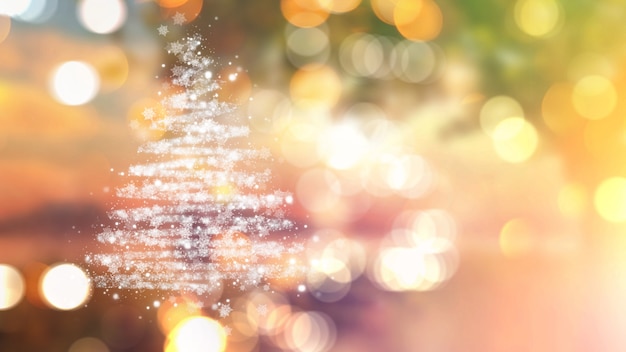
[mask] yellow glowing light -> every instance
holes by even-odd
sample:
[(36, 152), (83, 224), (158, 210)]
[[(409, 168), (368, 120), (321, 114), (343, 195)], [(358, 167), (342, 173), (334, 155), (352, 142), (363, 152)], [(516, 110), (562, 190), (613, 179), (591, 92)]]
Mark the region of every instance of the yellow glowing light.
[(345, 13), (354, 10), (361, 2), (361, 0), (318, 0), (318, 2), (322, 8), (329, 12), (334, 13)]
[(9, 265), (0, 264), (0, 311), (10, 309), (19, 303), (23, 297), (25, 292), (25, 284), (22, 276), (18, 270)]
[(575, 56), (569, 63), (567, 73), (569, 80), (573, 82), (576, 82), (588, 75), (600, 75), (606, 77), (612, 77), (615, 73), (616, 69), (610, 58), (602, 55), (590, 52), (585, 52)]
[(612, 82), (603, 76), (595, 75), (591, 75), (585, 77), (578, 81), (574, 87), (572, 94), (572, 102), (577, 112), (582, 116), (589, 119), (600, 119), (605, 117), (612, 113), (617, 103), (617, 92)]
[(43, 273), (40, 285), (40, 291), (47, 303), (53, 308), (61, 310), (72, 310), (82, 305), (90, 298), (91, 290), (91, 281), (84, 271), (74, 264), (59, 264), (51, 267)]
[(103, 34), (112, 33), (121, 27), (127, 19), (127, 8), (125, 2), (121, 0), (81, 0), (78, 6), (78, 17), (83, 26), (94, 33)]
[(493, 142), (495, 150), (499, 157), (505, 161), (512, 163), (518, 163), (523, 162), (530, 158), (536, 150), (538, 145), (538, 136), (534, 127), (523, 118), (513, 117), (504, 120), (498, 124), (494, 130), (493, 137)]
[(179, 7), (185, 4), (188, 0), (158, 0), (159, 7), (160, 6), (166, 8), (174, 8)]
[(96, 70), (90, 65), (86, 63), (77, 61), (69, 61), (61, 65), (54, 71), (50, 86), (52, 94), (57, 101), (67, 105), (81, 105), (86, 103), (93, 99), (99, 90), (100, 80)]
[[(136, 136), (143, 140), (157, 140), (165, 134), (166, 128), (164, 121), (166, 114), (164, 107), (157, 101), (152, 99), (146, 98), (133, 103), (127, 111), (127, 120), (129, 124)], [(154, 113), (154, 117), (150, 114), (146, 114), (146, 111), (150, 111)]]
[(377, 17), (382, 21), (393, 26), (394, 22), (394, 9), (396, 8), (396, 4), (399, 0), (371, 0), (370, 2), (372, 9)]
[(281, 11), (284, 17), (287, 21), (295, 26), (304, 28), (315, 27), (325, 22), (329, 15), (329, 11), (323, 8), (317, 0), (281, 0)]
[(404, 37), (411, 40), (420, 41), (426, 41), (434, 39), (439, 35), (443, 25), (443, 16), (440, 8), (433, 0), (398, 0), (394, 9), (393, 17), (395, 26)]
[(164, 351), (169, 352), (220, 352), (225, 351), (227, 342), (227, 336), (223, 327), (216, 321), (207, 317), (201, 316), (194, 316), (185, 319), (178, 324), (168, 335)]
[(514, 14), (515, 22), (522, 31), (534, 37), (541, 37), (546, 36), (554, 32), (562, 20), (563, 15), (563, 11), (559, 3), (555, 0), (518, 0), (515, 7)]
[(305, 107), (311, 108), (330, 109), (338, 102), (342, 89), (341, 81), (338, 75), (331, 67), (323, 65), (312, 64), (304, 67), (299, 70), (292, 76), (290, 84), (290, 94), (295, 104)]
[(605, 180), (597, 187), (594, 198), (594, 204), (601, 217), (608, 221), (617, 223), (626, 221), (626, 178), (620, 177), (613, 177)]
[(582, 215), (586, 207), (587, 201), (587, 193), (585, 188), (582, 184), (576, 183), (569, 183), (562, 187), (558, 196), (558, 205), (561, 212), (565, 215), (574, 217)]
[(501, 250), (504, 255), (513, 257), (527, 253), (532, 249), (533, 241), (531, 229), (527, 222), (521, 219), (512, 219), (505, 224), (501, 230), (499, 241)]
[(86, 337), (78, 340), (73, 343), (69, 348), (68, 352), (108, 352), (110, 351), (106, 344), (100, 340), (96, 338), (90, 337)]
[(103, 46), (103, 51), (94, 58), (94, 67), (97, 71), (101, 80), (101, 92), (109, 92), (119, 88), (125, 83), (128, 77), (129, 69), (128, 60), (123, 50), (116, 46)]
[(520, 104), (514, 99), (508, 96), (496, 96), (489, 99), (482, 107), (480, 113), (480, 125), (482, 129), (487, 135), (492, 136), (497, 125), (507, 118), (524, 116), (523, 110)]

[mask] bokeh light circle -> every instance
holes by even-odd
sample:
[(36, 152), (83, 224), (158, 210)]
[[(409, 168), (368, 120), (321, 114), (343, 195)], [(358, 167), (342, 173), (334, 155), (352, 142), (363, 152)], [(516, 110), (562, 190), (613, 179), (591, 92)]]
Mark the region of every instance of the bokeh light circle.
[(24, 279), (18, 270), (12, 266), (4, 264), (0, 264), (0, 311), (12, 308), (20, 302), (24, 295), (25, 291), (25, 284)]
[(524, 116), (523, 110), (520, 104), (514, 99), (508, 96), (500, 95), (491, 98), (486, 102), (483, 105), (480, 111), (480, 125), (482, 129), (487, 135), (492, 136), (497, 125), (507, 118)]
[(441, 31), (443, 24), (443, 14), (437, 3), (431, 0), (398, 0), (395, 6), (393, 14), (393, 20), (396, 27), (402, 36), (410, 40), (417, 41), (428, 41), (437, 37)]
[(201, 316), (194, 316), (185, 319), (178, 324), (168, 335), (164, 352), (218, 352), (225, 351), (226, 347), (227, 336), (223, 327), (216, 321), (207, 317)]
[(513, 257), (525, 254), (531, 251), (533, 245), (532, 230), (528, 223), (522, 219), (516, 218), (507, 222), (501, 229), (499, 240), (500, 248), (503, 254), (510, 257)]
[(536, 37), (544, 37), (556, 31), (563, 20), (563, 11), (557, 0), (518, 0), (515, 6), (514, 19), (519, 28), (528, 35)]
[(578, 81), (574, 87), (572, 94), (572, 101), (575, 109), (583, 117), (594, 120), (603, 118), (612, 113), (615, 108), (618, 99), (615, 87), (611, 81), (604, 77), (599, 75), (589, 75)]
[(285, 333), (287, 345), (291, 350), (301, 352), (324, 352), (330, 350), (335, 343), (337, 334), (335, 325), (331, 319), (325, 314), (321, 312), (299, 312), (293, 314), (287, 324)]
[(61, 310), (73, 310), (85, 303), (90, 297), (92, 289), (91, 280), (81, 268), (73, 264), (67, 263), (52, 266), (43, 273), (40, 285), (40, 291), (47, 304), (53, 308)]
[(506, 162), (515, 163), (520, 163), (525, 161), (531, 157), (537, 149), (539, 140), (538, 135), (534, 127), (524, 119), (519, 117), (512, 117), (504, 120), (498, 124), (494, 130), (493, 137), (494, 148), (499, 157)]
[(111, 33), (119, 29), (125, 23), (127, 16), (127, 6), (123, 0), (81, 0), (78, 5), (77, 9), (78, 13), (78, 17), (82, 25), (89, 30), (95, 33), (102, 34), (106, 34)]
[(110, 350), (104, 342), (99, 339), (92, 337), (86, 337), (75, 341), (69, 348), (68, 352), (109, 352)]
[(68, 105), (82, 105), (92, 100), (98, 92), (100, 84), (100, 79), (96, 70), (90, 65), (86, 63), (78, 61), (68, 61), (59, 66), (54, 72), (50, 84), (51, 93), (55, 99), (61, 103)]
[(604, 180), (597, 188), (594, 197), (594, 204), (599, 215), (606, 220), (610, 222), (620, 223), (626, 221), (626, 178), (622, 177), (612, 177)]

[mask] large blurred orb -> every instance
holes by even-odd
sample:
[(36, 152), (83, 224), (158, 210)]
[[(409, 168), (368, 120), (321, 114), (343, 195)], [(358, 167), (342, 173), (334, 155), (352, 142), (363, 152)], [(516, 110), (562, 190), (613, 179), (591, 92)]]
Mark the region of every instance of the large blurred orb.
[(42, 23), (46, 21), (51, 18), (54, 14), (58, 6), (58, 0), (30, 0), (28, 7), (23, 10), (20, 14), (16, 15), (16, 19), (28, 22), (35, 23)]
[(82, 305), (90, 298), (91, 290), (91, 281), (84, 271), (76, 265), (67, 263), (69, 264), (60, 264), (50, 267), (47, 271), (43, 273), (40, 285), (40, 290), (43, 297), (51, 307), (61, 310), (72, 310)]
[(61, 103), (67, 105), (81, 105), (86, 103), (93, 99), (99, 90), (100, 80), (96, 70), (90, 65), (86, 63), (78, 61), (68, 61), (59, 66), (54, 72), (52, 78), (50, 86), (51, 92), (54, 98)]
[(595, 75), (589, 75), (579, 80), (574, 87), (572, 94), (572, 100), (574, 107), (579, 114), (584, 117), (592, 120), (604, 118), (611, 114), (617, 105), (618, 97), (617, 91), (611, 81), (603, 76)]
[(594, 201), (595, 206), (600, 216), (606, 220), (612, 222), (622, 222), (626, 221), (626, 178), (620, 177), (613, 177), (605, 180), (599, 185), (595, 192)]
[(121, 0), (82, 0), (78, 5), (78, 17), (83, 26), (94, 33), (103, 34), (112, 33), (121, 27), (125, 22), (127, 15), (127, 8), (125, 3)]
[(207, 317), (199, 316), (194, 316), (183, 320), (172, 330), (168, 336), (168, 341), (166, 341), (165, 352), (220, 352), (225, 350), (227, 336), (223, 327), (216, 321)]
[(19, 303), (24, 296), (25, 288), (24, 279), (17, 269), (11, 266), (2, 264), (0, 267), (0, 311), (10, 309)]
[(27, 11), (31, 4), (31, 0), (4, 0), (0, 2), (0, 15), (6, 15), (12, 17), (18, 16), (22, 14)]
[(521, 30), (529, 35), (536, 37), (542, 37), (553, 33), (563, 21), (563, 11), (559, 3), (554, 0), (519, 0), (515, 6), (515, 14), (514, 18), (516, 23)]
[(494, 148), (499, 157), (503, 160), (510, 163), (520, 163), (525, 161), (531, 157), (537, 149), (539, 140), (536, 130), (532, 124), (528, 123), (525, 119), (518, 117), (511, 117), (504, 120), (497, 125), (494, 130), (493, 135)]

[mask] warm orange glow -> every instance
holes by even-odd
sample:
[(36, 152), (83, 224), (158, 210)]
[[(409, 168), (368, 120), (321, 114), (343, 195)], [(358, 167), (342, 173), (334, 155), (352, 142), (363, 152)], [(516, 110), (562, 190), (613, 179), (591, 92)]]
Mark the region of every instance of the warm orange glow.
[[(393, 26), (394, 22), (394, 10), (396, 7), (396, 3), (400, 0), (371, 0), (370, 3), (373, 11), (378, 18), (382, 21)], [(420, 2), (423, 0), (417, 0)]]
[[(153, 99), (145, 98), (134, 103), (129, 109), (127, 113), (127, 120), (131, 128), (140, 139), (147, 140), (156, 140), (163, 136), (166, 130), (163, 120), (166, 116), (166, 112), (160, 103)], [(155, 113), (151, 119), (150, 114), (146, 114), (146, 108)]]
[(183, 14), (185, 19), (185, 24), (190, 23), (197, 19), (201, 12), (203, 7), (203, 0), (159, 0), (159, 4), (162, 8), (162, 16), (167, 19), (169, 19), (177, 13)]
[(317, 26), (325, 22), (329, 15), (328, 11), (322, 8), (317, 0), (281, 0), (281, 10), (284, 17), (287, 21), (295, 26), (304, 28)]
[(311, 64), (304, 67), (297, 71), (293, 76), (290, 83), (290, 91), (292, 99), (295, 104), (305, 107), (311, 108), (330, 109), (338, 102), (342, 92), (342, 83), (337, 73), (331, 67), (322, 65)]
[(394, 10), (394, 23), (400, 33), (407, 39), (419, 41), (426, 41), (431, 40), (437, 37), (441, 31), (443, 24), (443, 16), (440, 8), (433, 0), (399, 0)]
[(554, 83), (548, 90), (544, 96), (542, 104), (542, 115), (544, 123), (553, 131), (560, 134), (571, 132), (583, 126), (584, 121), (574, 108), (571, 98), (573, 90), (573, 86), (568, 83)]
[(332, 13), (345, 13), (354, 10), (361, 2), (361, 0), (318, 0), (319, 4), (326, 10)]
[(173, 8), (181, 6), (188, 2), (190, 0), (158, 0), (158, 5), (162, 7), (169, 8)]

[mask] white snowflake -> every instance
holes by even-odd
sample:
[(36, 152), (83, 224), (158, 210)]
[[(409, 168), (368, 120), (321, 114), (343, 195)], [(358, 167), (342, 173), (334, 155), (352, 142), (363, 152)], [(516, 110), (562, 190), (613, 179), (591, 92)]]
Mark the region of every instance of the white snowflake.
[(224, 326), (223, 329), (226, 336), (231, 336), (232, 334), (232, 328), (229, 326)]
[(232, 308), (231, 308), (229, 303), (227, 303), (221, 305), (218, 310), (220, 318), (224, 318), (228, 316), (229, 316), (232, 311)]
[(174, 24), (177, 25), (181, 25), (185, 23), (186, 21), (186, 19), (184, 14), (179, 12), (176, 12), (174, 16), (172, 18)]
[(169, 31), (168, 27), (165, 25), (160, 25), (157, 30), (160, 36), (166, 36)]
[(180, 54), (183, 50), (184, 49), (184, 45), (181, 43), (177, 41), (175, 42), (173, 42), (169, 43), (168, 48), (169, 51), (175, 55), (176, 55)]
[(153, 120), (153, 119), (156, 115), (156, 114), (153, 108), (151, 108), (145, 107), (142, 113), (143, 117), (147, 120)]

